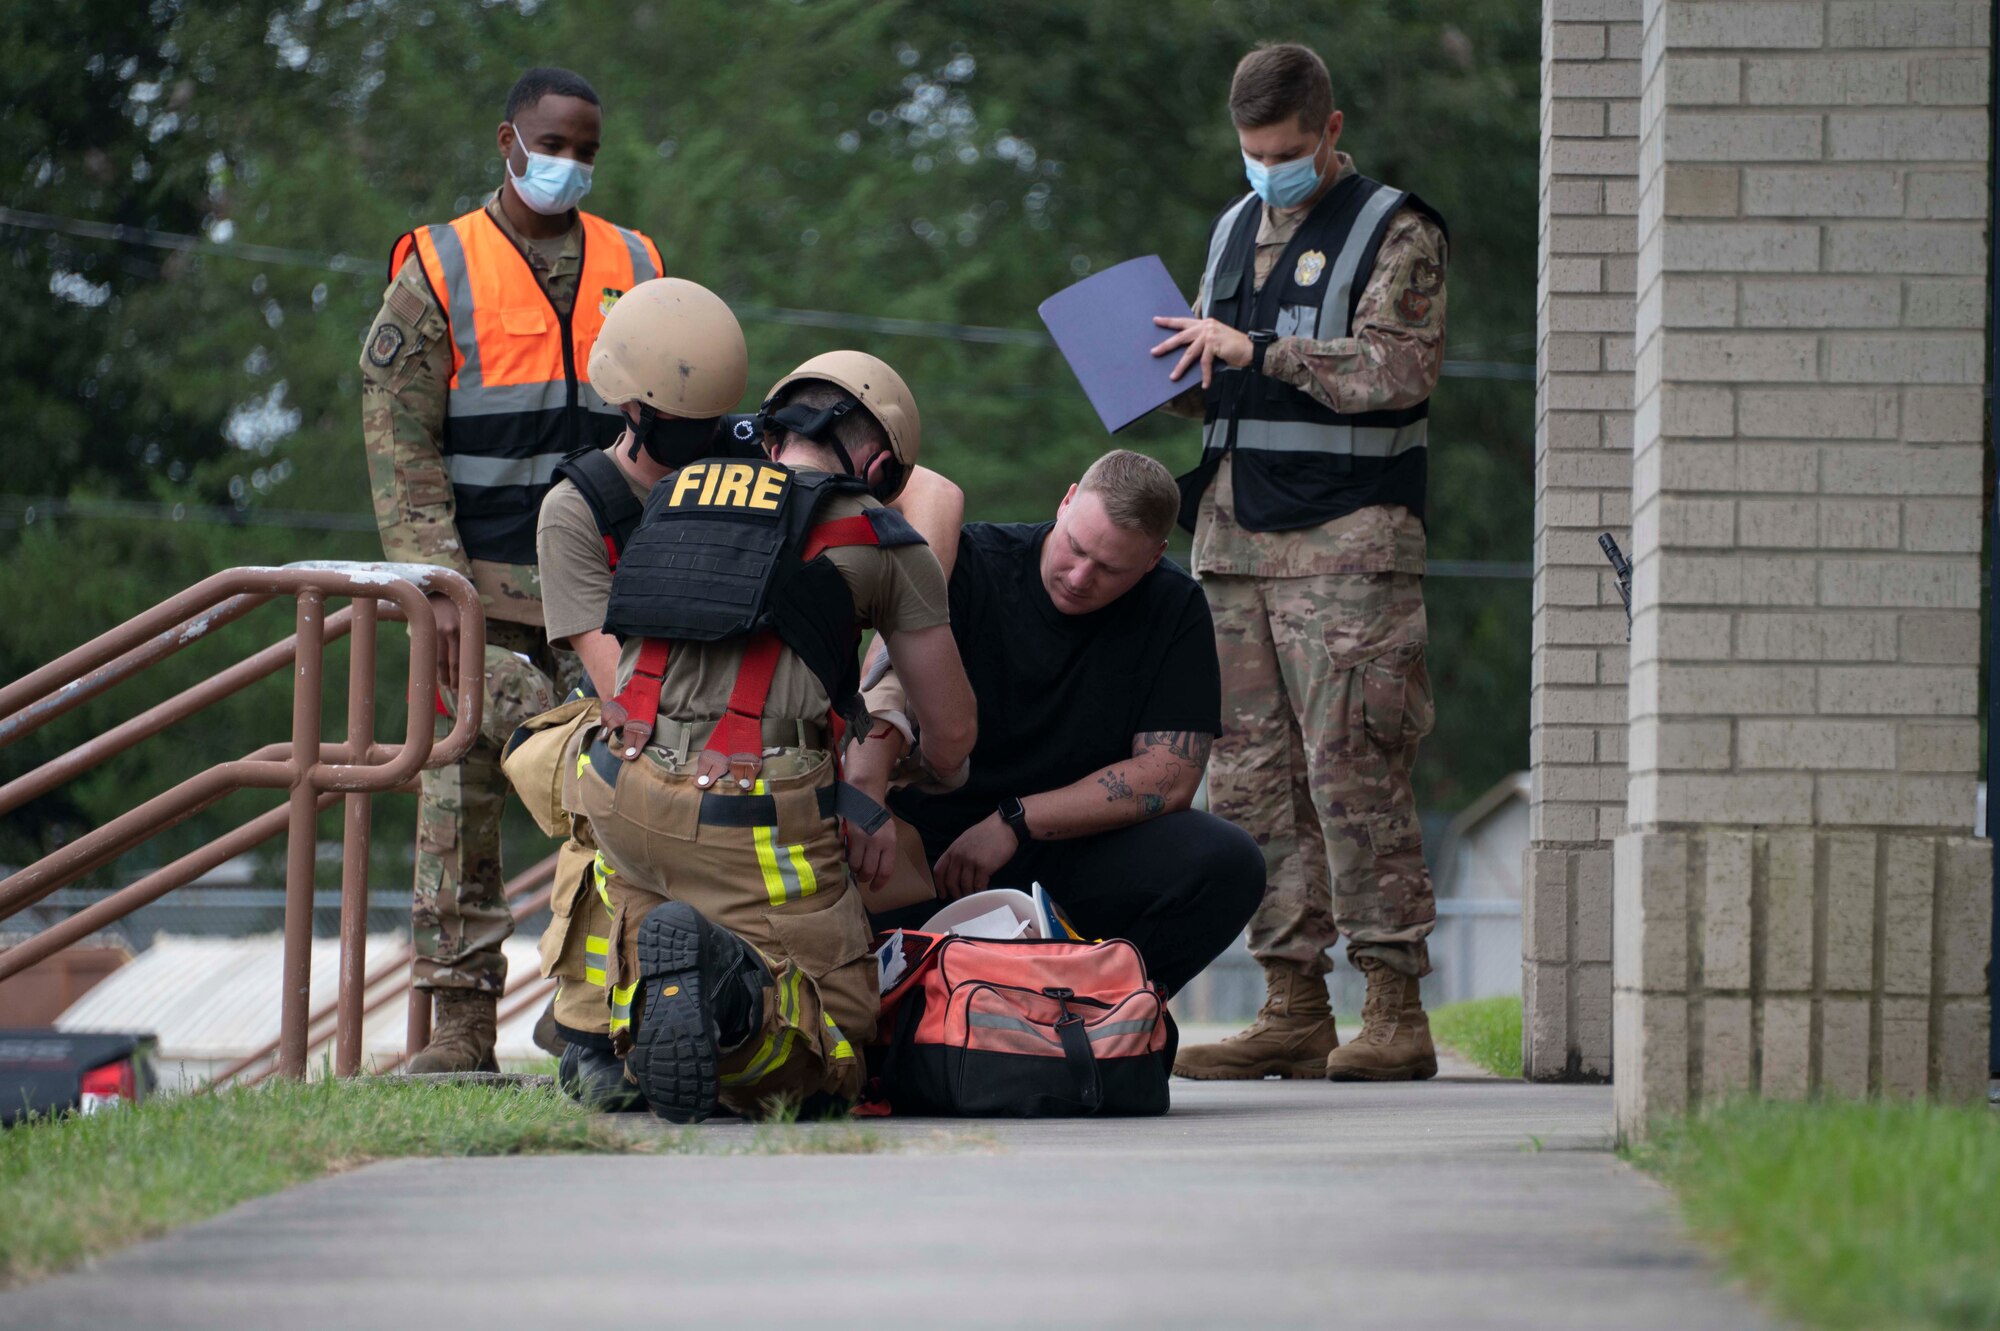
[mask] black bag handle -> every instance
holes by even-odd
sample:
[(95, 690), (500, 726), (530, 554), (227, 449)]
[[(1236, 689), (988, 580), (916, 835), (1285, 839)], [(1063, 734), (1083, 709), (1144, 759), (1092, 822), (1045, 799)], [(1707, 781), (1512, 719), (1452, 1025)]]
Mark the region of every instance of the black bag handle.
[(1073, 991), (1063, 988), (1045, 988), (1043, 992), (1061, 1005), (1062, 1014), (1054, 1027), (1062, 1045), (1066, 1062), (1078, 1082), (1080, 1102), (1087, 1113), (1094, 1114), (1100, 1111), (1103, 1101), (1103, 1090), (1100, 1072), (1082, 1015), (1070, 1011), (1069, 1002), (1074, 996)]

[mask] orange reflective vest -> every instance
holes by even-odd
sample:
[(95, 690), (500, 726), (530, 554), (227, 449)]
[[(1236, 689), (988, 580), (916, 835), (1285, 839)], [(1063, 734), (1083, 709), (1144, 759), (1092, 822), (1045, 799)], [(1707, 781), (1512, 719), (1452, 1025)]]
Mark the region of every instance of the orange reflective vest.
[(574, 307), (567, 315), (556, 309), (520, 250), (481, 207), (448, 223), (422, 227), (400, 238), (392, 254), (391, 281), (413, 251), (449, 324), (454, 357), (443, 431), (443, 451), (453, 487), (459, 538), (470, 559), (516, 564), (536, 563), (535, 530), (539, 507), (564, 456), (580, 448), (608, 447), (624, 427), (623, 415), (603, 402), (589, 386), (587, 364), (605, 314), (621, 293), (664, 272), (658, 251), (649, 238), (581, 211), (582, 265)]

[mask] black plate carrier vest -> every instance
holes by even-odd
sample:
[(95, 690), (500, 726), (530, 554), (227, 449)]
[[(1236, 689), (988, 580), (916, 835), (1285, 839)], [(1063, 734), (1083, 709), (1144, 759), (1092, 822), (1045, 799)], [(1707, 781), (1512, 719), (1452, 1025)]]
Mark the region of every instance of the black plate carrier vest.
[[(814, 672), (838, 713), (847, 714), (858, 697), (857, 610), (839, 569), (823, 555), (808, 562), (799, 558), (821, 507), (836, 495), (867, 495), (865, 482), (818, 472), (797, 472), (776, 463), (713, 457), (677, 470), (653, 489), (614, 573), (604, 630), (619, 637), (709, 643), (771, 631)], [(884, 547), (925, 543), (902, 515), (887, 507), (870, 507), (861, 516), (875, 529), (872, 544)]]
[[(1400, 504), (1424, 518), (1428, 401), (1400, 409), (1354, 413), (1336, 412), (1305, 392), (1271, 377), (1218, 365), (1207, 393), (1201, 464), (1178, 479), (1183, 496), (1180, 525), (1193, 532), (1200, 502), (1225, 454), (1233, 453), (1234, 519), (1247, 531), (1278, 531), (1314, 527), (1369, 505)], [(1444, 220), (1422, 199), (1356, 173), (1340, 181), (1312, 208), (1259, 291), (1255, 290), (1256, 244), (1264, 210), (1257, 195), (1249, 193), (1219, 216), (1211, 231), (1201, 297), (1201, 312), (1239, 329), (1322, 340), (1351, 337), (1353, 312), (1374, 271), (1382, 240), (1393, 217), (1403, 206), (1415, 209), (1444, 230)]]

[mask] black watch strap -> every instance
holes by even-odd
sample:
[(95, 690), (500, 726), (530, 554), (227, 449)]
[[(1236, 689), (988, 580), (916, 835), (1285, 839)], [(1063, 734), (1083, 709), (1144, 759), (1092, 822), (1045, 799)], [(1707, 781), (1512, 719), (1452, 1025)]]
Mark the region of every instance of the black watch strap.
[(1003, 822), (1013, 830), (1020, 844), (1026, 845), (1032, 838), (1027, 822), (1024, 805), (1019, 797), (1010, 796), (1002, 800), (997, 808), (997, 812)]

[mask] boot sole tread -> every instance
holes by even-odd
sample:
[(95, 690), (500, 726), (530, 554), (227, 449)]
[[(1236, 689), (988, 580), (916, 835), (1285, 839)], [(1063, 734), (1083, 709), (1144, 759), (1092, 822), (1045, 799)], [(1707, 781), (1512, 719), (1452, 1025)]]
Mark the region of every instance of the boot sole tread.
[(1345, 1070), (1338, 1072), (1324, 1072), (1326, 1079), (1332, 1081), (1418, 1081), (1432, 1079), (1437, 1073), (1437, 1066), (1433, 1063), (1426, 1067), (1420, 1065), (1406, 1069), (1394, 1069), (1378, 1072), (1355, 1070)]
[[(701, 933), (698, 914), (680, 902), (654, 909), (641, 924), (636, 943), (644, 1010), (638, 1016), (632, 1057), (627, 1061), (654, 1116), (676, 1123), (696, 1123), (714, 1114), (719, 1087), (718, 1052), (706, 1013), (700, 971)], [(663, 998), (657, 993), (663, 982), (671, 982), (679, 992)], [(684, 911), (696, 919), (693, 925), (677, 923), (670, 918)]]
[(1177, 1066), (1173, 1071), (1173, 1075), (1190, 1080), (1263, 1080), (1273, 1078), (1295, 1080), (1310, 1080), (1323, 1078), (1325, 1074), (1323, 1061), (1315, 1061), (1309, 1065), (1304, 1064), (1239, 1071), (1201, 1071), (1185, 1070)]

